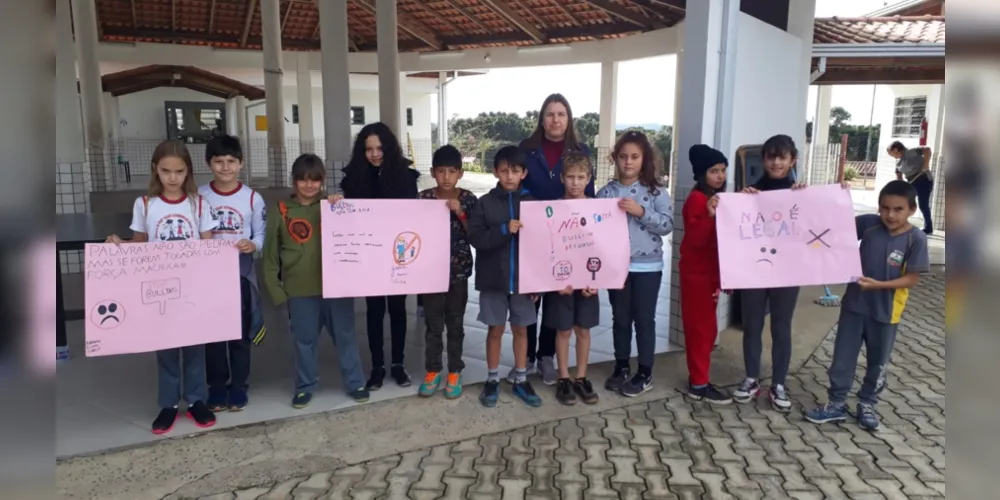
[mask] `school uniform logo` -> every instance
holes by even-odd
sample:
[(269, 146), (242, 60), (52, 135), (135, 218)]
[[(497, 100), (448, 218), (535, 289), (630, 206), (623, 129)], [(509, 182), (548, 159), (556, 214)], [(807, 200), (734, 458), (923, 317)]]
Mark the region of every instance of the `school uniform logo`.
[(173, 213), (162, 217), (157, 223), (155, 227), (155, 237), (161, 241), (174, 241), (192, 239), (197, 237), (192, 221), (184, 215)]
[(901, 267), (903, 263), (904, 259), (904, 253), (899, 250), (893, 250), (888, 257), (887, 262), (889, 266), (894, 267)]
[(221, 205), (214, 208), (212, 215), (214, 219), (218, 221), (217, 227), (213, 231), (214, 235), (225, 234), (238, 235), (243, 233), (244, 221), (243, 215), (239, 211), (232, 207)]

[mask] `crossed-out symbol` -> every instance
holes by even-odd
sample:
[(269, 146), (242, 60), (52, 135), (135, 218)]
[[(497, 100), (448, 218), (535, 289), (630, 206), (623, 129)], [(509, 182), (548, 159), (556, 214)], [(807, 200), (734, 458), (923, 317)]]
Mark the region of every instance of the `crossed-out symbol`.
[(818, 234), (811, 230), (808, 231), (814, 237), (806, 243), (810, 245), (818, 247), (820, 243), (828, 248), (832, 247), (821, 238), (825, 235), (831, 230), (827, 229)]

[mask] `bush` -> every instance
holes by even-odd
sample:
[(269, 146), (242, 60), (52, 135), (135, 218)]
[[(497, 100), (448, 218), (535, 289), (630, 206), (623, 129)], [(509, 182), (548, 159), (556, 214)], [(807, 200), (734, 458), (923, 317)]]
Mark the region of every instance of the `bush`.
[(858, 177), (859, 173), (857, 169), (853, 167), (846, 167), (844, 171), (844, 180), (849, 182), (852, 181)]

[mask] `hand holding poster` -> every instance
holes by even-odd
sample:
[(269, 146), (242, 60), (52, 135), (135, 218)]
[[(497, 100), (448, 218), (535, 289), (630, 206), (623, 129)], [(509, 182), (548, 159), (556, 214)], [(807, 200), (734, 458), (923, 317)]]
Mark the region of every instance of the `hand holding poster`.
[(570, 286), (576, 289), (621, 289), (627, 277), (629, 265), (629, 238), (626, 215), (618, 206), (618, 199), (589, 199), (521, 202), (520, 209), (522, 227), (519, 231), (519, 292), (524, 293), (558, 291)]
[(188, 240), (152, 243), (90, 244), (85, 245), (85, 315), (86, 357), (143, 352), (238, 339), (242, 337), (239, 257), (233, 241), (220, 240)]
[(750, 194), (728, 193), (721, 194), (716, 216), (722, 289), (762, 288), (817, 285), (851, 282), (861, 276), (860, 253), (850, 192), (839, 185), (825, 185), (796, 190), (782, 190)]
[(444, 200), (344, 200), (332, 205), (324, 200), (321, 207), (323, 296), (328, 298), (400, 295), (447, 292), (449, 286), (451, 245), (450, 216)]

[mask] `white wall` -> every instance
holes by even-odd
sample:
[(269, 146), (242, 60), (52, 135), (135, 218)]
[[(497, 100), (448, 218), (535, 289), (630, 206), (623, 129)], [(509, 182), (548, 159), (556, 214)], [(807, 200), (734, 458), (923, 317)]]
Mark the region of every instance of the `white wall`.
[[(879, 141), (878, 164), (874, 191), (878, 192), (887, 183), (895, 179), (895, 167), (896, 161), (885, 151), (892, 142), (899, 140), (907, 147), (914, 147), (919, 145), (919, 137), (893, 137), (893, 118), (896, 98), (927, 96), (926, 118), (928, 122), (928, 134), (927, 145), (933, 149), (938, 143), (938, 117), (941, 102), (943, 86), (938, 84), (920, 84), (918, 85), (884, 85), (878, 86), (875, 93), (874, 116), (874, 123), (881, 124)], [(938, 152), (934, 151), (935, 157)]]

